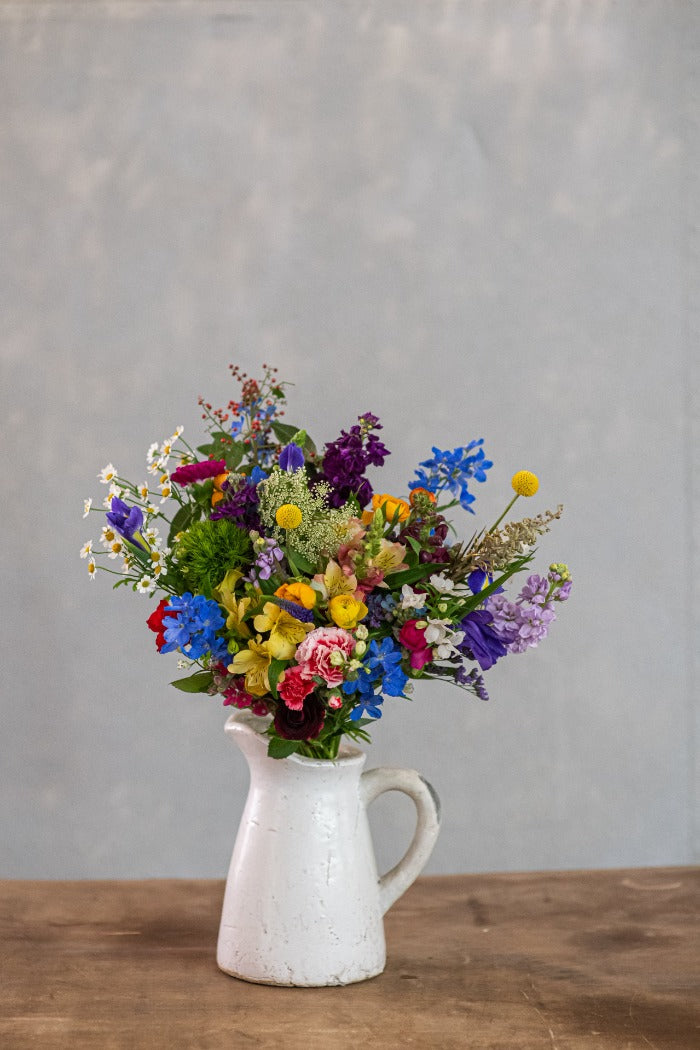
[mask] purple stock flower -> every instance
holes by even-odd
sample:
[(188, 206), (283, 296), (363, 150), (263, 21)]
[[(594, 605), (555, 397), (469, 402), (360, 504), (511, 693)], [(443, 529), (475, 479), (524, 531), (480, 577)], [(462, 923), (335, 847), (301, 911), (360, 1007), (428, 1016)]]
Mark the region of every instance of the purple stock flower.
[(224, 482), (222, 489), (224, 497), (211, 512), (210, 516), (211, 520), (217, 520), (223, 518), (229, 518), (239, 527), (249, 530), (262, 530), (262, 525), (258, 512), (258, 497), (256, 485), (247, 479)]
[(143, 514), (140, 508), (135, 506), (130, 508), (121, 500), (117, 497), (113, 497), (110, 511), (106, 513), (106, 519), (118, 533), (135, 546), (143, 550), (146, 549), (143, 543), (135, 537), (135, 533), (139, 533), (143, 525)]
[(511, 602), (502, 595), (496, 594), (487, 599), (485, 607), (492, 616), (493, 629), (504, 642), (508, 653), (522, 653), (529, 647), (536, 647), (546, 636), (550, 626), (556, 617), (550, 604), (525, 604), (525, 601)]
[(283, 560), (284, 554), (273, 539), (264, 539), (264, 546), (260, 549), (255, 558), (254, 567), (247, 578), (254, 582), (258, 582), (258, 580), (268, 580), (275, 569), (277, 564)]
[(351, 427), (348, 431), (341, 431), (340, 437), (325, 446), (319, 479), (327, 482), (331, 489), (329, 500), (330, 506), (339, 507), (345, 504), (350, 496), (355, 496), (362, 508), (368, 503), (372, 495), (372, 488), (369, 481), (364, 475), (368, 465), (381, 466), (390, 453), (379, 439), (371, 430), (381, 428), (377, 418), (369, 412), (359, 417), (360, 423)]
[(279, 465), (281, 469), (287, 472), (293, 472), (300, 469), (304, 464), (304, 454), (302, 449), (296, 444), (291, 442), (281, 450), (279, 458)]

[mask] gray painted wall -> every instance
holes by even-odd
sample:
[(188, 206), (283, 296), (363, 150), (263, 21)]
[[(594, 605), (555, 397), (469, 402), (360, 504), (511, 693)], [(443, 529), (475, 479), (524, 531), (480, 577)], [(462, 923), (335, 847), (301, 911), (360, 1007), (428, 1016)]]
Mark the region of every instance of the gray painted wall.
[[(687, 863), (699, 859), (697, 738), (697, 556), (699, 535), (698, 384), (698, 14), (691, 3), (362, 2), (360, 2), (0, 3), (0, 182), (3, 507), (0, 553), (4, 590), (0, 759), (0, 877), (221, 876), (226, 868), (246, 790), (246, 770), (221, 730), (226, 716), (216, 701), (170, 690), (175, 660), (157, 655), (143, 622), (154, 603), (87, 578), (77, 550), (97, 529), (81, 518), (83, 498), (103, 494), (95, 475), (108, 460), (137, 480), (148, 445), (180, 424), (198, 433), (197, 394), (228, 401), (227, 362), (236, 360), (252, 373), (267, 359), (294, 383), (289, 414), (323, 442), (368, 408), (382, 417), (391, 455), (381, 487), (399, 491), (433, 443), (447, 448), (482, 435), (495, 466), (478, 495), (477, 520), (485, 525), (502, 509), (513, 470), (528, 466), (541, 476), (535, 510), (565, 503), (565, 517), (541, 546), (541, 564), (567, 559), (575, 573), (575, 593), (542, 649), (502, 662), (490, 676), (492, 700), (487, 706), (445, 686), (419, 689), (412, 705), (387, 701), (369, 763), (416, 766), (433, 782), (444, 801), (445, 829), (428, 870), (439, 872)], [(374, 805), (373, 824), (381, 866), (398, 858), (411, 831), (411, 804), (392, 794)]]

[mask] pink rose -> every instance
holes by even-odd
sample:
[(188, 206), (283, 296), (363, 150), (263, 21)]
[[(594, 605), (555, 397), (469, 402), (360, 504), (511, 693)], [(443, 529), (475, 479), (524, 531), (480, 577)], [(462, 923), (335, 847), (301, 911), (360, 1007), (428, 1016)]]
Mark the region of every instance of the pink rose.
[(296, 649), (296, 660), (301, 665), (306, 676), (319, 676), (331, 687), (339, 685), (344, 678), (342, 665), (337, 667), (331, 661), (333, 654), (338, 653), (343, 657), (342, 663), (351, 656), (355, 643), (352, 635), (346, 630), (336, 627), (319, 627), (308, 633)]
[(299, 711), (303, 710), (305, 698), (312, 692), (315, 686), (313, 679), (308, 676), (304, 668), (300, 666), (292, 667), (286, 669), (283, 677), (278, 684), (278, 692), (287, 707), (292, 710)]
[(406, 622), (399, 632), (398, 639), (401, 645), (410, 652), (410, 664), (413, 669), (420, 669), (431, 660), (433, 655), (431, 647), (426, 644), (425, 637), (425, 628), (417, 627), (418, 621), (414, 619)]

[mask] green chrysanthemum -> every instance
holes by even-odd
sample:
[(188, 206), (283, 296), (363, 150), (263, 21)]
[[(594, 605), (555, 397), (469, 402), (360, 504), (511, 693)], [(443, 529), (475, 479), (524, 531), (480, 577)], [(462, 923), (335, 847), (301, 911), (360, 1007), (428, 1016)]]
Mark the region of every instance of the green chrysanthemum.
[(249, 565), (252, 555), (252, 544), (247, 532), (227, 518), (216, 520), (205, 520), (194, 523), (180, 538), (174, 551), (177, 561), (177, 570), (189, 590), (211, 599), (215, 590), (229, 570)]

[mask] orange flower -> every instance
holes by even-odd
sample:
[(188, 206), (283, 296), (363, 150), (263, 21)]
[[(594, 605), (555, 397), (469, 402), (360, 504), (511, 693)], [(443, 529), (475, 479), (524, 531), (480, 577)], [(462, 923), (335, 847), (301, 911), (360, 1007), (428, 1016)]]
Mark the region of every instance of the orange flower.
[(436, 495), (424, 487), (417, 487), (411, 491), (409, 498), (411, 506), (414, 506), (414, 497), (420, 494), (421, 495), (427, 497), (431, 503), (436, 503)]
[(406, 501), (397, 497), (387, 494), (374, 494), (372, 498), (372, 510), (382, 509), (386, 522), (403, 522), (410, 516), (410, 506)]
[(284, 583), (274, 592), (276, 596), (300, 605), (309, 610), (313, 609), (316, 603), (317, 597), (317, 593), (309, 585), (302, 582)]
[(218, 502), (222, 500), (224, 495), (222, 489), (223, 484), (228, 478), (228, 472), (224, 472), (214, 477), (214, 490), (211, 499), (211, 505), (215, 506)]

